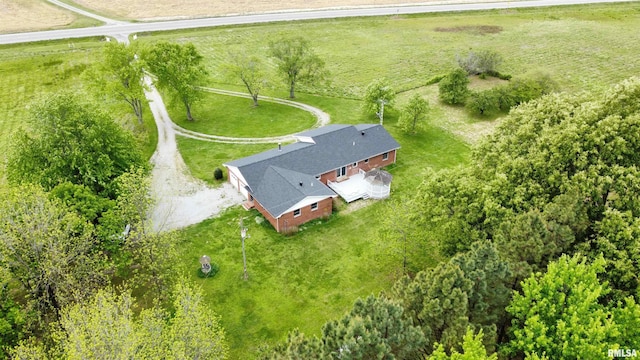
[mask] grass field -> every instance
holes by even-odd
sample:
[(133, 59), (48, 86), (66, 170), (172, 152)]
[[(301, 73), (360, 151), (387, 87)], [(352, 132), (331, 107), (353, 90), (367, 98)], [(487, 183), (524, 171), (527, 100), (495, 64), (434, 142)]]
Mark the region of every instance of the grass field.
[[(296, 35), (310, 39), (318, 54), (324, 59), (331, 74), (332, 86), (310, 89), (340, 96), (358, 97), (373, 79), (387, 77), (396, 89), (402, 91), (422, 86), (433, 76), (446, 72), (454, 67), (456, 54), (464, 55), (471, 49), (492, 49), (503, 55), (504, 61), (500, 71), (517, 76), (540, 72), (548, 74), (559, 83), (564, 90), (575, 91), (599, 88), (612, 84), (640, 71), (640, 2), (618, 4), (561, 7), (542, 9), (527, 9), (372, 18), (344, 19), (269, 24), (156, 34), (152, 40), (161, 39), (194, 43), (210, 62), (209, 67), (214, 82), (225, 83), (221, 67), (229, 51), (241, 49), (266, 58), (269, 40)], [(479, 26), (494, 26), (501, 30), (496, 33), (478, 31)], [(276, 95), (285, 96), (286, 86)]]
[(205, 92), (204, 97), (194, 108), (192, 113), (196, 121), (187, 121), (184, 107), (180, 104), (170, 105), (168, 109), (170, 116), (174, 122), (187, 129), (208, 134), (236, 137), (262, 137), (284, 135), (308, 129), (316, 123), (316, 119), (311, 113), (292, 107), (266, 101), (259, 101), (259, 106), (254, 107), (251, 99), (216, 94)]

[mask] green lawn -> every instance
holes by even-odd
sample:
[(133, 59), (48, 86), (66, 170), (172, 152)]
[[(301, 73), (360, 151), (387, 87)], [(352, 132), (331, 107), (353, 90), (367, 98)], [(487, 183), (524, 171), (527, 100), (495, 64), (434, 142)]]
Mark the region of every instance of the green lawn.
[[(378, 224), (385, 202), (379, 202), (347, 215), (338, 214), (323, 222), (315, 221), (304, 226), (304, 230), (291, 237), (280, 236), (268, 223), (256, 224), (257, 211), (248, 212), (238, 207), (228, 211), (220, 218), (209, 220), (183, 231), (183, 235), (187, 240), (183, 246), (181, 265), (188, 265), (194, 281), (203, 287), (208, 302), (221, 318), (231, 350), (231, 359), (251, 359), (262, 343), (273, 344), (285, 337), (288, 331), (297, 328), (309, 335), (320, 335), (321, 325), (330, 319), (338, 318), (352, 305), (356, 298), (389, 289), (395, 279), (394, 274), (402, 262), (385, 255), (385, 246), (378, 241)], [(200, 279), (195, 276), (199, 257), (205, 254), (220, 266), (220, 271), (214, 278)], [(249, 281), (242, 281), (243, 271), (241, 245), (238, 228), (239, 216), (245, 217), (250, 237), (245, 241)], [(435, 264), (441, 259), (433, 257), (430, 266)]]
[(251, 99), (204, 92), (204, 99), (195, 105), (192, 112), (195, 121), (187, 121), (184, 107), (180, 104), (171, 104), (167, 106), (171, 119), (177, 124), (187, 129), (207, 134), (236, 137), (262, 137), (284, 135), (308, 129), (316, 123), (316, 119), (311, 113), (289, 106), (266, 101), (259, 101), (259, 106), (254, 107)]

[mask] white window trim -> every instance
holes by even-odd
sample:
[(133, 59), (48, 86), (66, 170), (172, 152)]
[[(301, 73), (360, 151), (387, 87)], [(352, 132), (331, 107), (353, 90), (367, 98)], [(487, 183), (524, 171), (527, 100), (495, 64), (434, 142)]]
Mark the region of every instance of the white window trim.
[[(311, 211), (317, 211), (318, 209), (318, 202), (314, 202), (316, 203), (313, 203), (310, 205), (311, 209)], [(315, 204), (315, 209), (314, 207)]]
[(366, 164), (370, 163), (369, 162), (369, 159), (365, 159), (364, 162)]
[[(295, 209), (293, 212), (294, 219), (296, 217), (302, 216), (301, 215), (301, 209)], [(296, 212), (297, 210), (298, 214), (296, 216)]]
[(389, 154), (390, 153), (386, 152), (382, 154), (382, 158), (383, 162), (384, 160), (388, 160), (389, 156)]
[(352, 164), (352, 167), (355, 167), (353, 168), (357, 167), (358, 163), (359, 162), (355, 162)]

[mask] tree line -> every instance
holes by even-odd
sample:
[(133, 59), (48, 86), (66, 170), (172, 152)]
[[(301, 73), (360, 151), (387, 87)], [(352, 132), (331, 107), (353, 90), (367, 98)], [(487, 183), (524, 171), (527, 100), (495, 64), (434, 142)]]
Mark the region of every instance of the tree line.
[[(407, 275), (400, 279), (390, 291), (356, 301), (352, 310), (342, 318), (324, 324), (321, 337), (310, 337), (293, 330), (284, 342), (264, 350), (261, 359), (305, 358), (320, 359), (350, 358), (409, 359), (479, 359), (502, 358), (551, 359), (607, 358), (609, 349), (634, 349), (640, 341), (639, 269), (640, 179), (638, 169), (640, 148), (640, 78), (631, 78), (601, 92), (575, 95), (555, 93), (521, 105), (510, 113), (496, 131), (475, 148), (471, 166), (429, 173), (413, 198), (404, 202), (403, 211), (393, 211), (384, 236), (400, 238), (400, 245), (411, 250), (396, 252)], [(422, 269), (419, 258), (434, 249), (451, 259), (431, 269)]]

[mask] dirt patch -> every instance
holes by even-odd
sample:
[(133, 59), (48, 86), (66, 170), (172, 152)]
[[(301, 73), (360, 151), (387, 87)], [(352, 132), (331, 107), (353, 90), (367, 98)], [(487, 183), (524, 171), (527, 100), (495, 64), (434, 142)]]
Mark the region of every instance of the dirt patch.
[[(467, 3), (473, 1), (467, 0), (319, 0), (315, 1), (301, 0), (280, 1), (272, 0), (239, 0), (235, 1), (187, 0), (183, 1), (173, 0), (154, 0), (151, 6), (147, 0), (114, 0), (110, 1), (98, 0), (74, 0), (77, 4), (109, 16), (140, 20), (200, 17), (280, 11), (285, 10), (296, 10), (362, 6), (376, 6), (406, 4), (438, 4)], [(477, 0), (473, 2), (488, 2), (491, 0)]]
[(40, 0), (0, 0), (0, 33), (10, 33), (34, 31), (44, 29), (66, 27), (76, 20), (76, 15), (68, 11)]
[(483, 25), (470, 25), (466, 26), (446, 27), (438, 27), (434, 29), (437, 32), (462, 32), (477, 35), (494, 34), (499, 33), (504, 30), (501, 26)]

